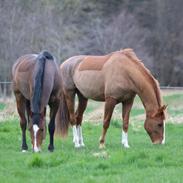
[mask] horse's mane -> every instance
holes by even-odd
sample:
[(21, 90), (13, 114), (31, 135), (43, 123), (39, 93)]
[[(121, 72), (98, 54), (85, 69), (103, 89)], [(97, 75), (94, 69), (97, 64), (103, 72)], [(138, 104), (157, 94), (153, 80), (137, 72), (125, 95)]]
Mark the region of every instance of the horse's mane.
[(134, 51), (132, 50), (134, 49), (128, 48), (124, 49), (119, 51), (126, 56), (137, 65), (144, 75), (147, 76), (147, 77), (152, 84), (153, 87), (155, 92), (159, 107), (161, 107), (161, 95), (159, 87), (159, 83), (152, 75), (149, 70), (149, 69), (146, 68), (141, 60), (139, 60)]

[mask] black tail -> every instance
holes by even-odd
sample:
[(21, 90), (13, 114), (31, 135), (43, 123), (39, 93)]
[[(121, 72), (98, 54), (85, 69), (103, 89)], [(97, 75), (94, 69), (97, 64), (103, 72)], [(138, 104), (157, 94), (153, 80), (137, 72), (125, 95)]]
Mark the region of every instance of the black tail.
[(56, 135), (61, 135), (62, 137), (66, 137), (68, 133), (69, 124), (70, 124), (69, 112), (64, 93), (62, 91), (61, 98), (58, 111), (56, 117), (56, 130), (55, 128)]
[(32, 100), (32, 109), (31, 109), (34, 115), (33, 116), (33, 123), (39, 121), (40, 115), (41, 100), (43, 85), (44, 80), (44, 76), (45, 64), (47, 59), (52, 60), (53, 60), (53, 56), (47, 51), (42, 51), (38, 56), (37, 58), (35, 79), (34, 84), (34, 90)]

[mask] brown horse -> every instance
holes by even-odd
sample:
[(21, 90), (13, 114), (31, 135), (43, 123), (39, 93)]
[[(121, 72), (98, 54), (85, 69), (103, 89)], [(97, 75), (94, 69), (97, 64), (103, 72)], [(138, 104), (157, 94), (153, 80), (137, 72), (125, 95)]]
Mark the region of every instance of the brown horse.
[[(41, 147), (42, 141), (45, 136), (46, 132), (46, 123), (45, 119), (46, 109), (47, 103), (50, 108), (50, 121), (48, 127), (49, 127), (50, 141), (48, 148), (49, 152), (54, 150), (54, 139), (55, 121), (55, 117), (59, 106), (59, 102), (62, 103), (61, 107), (63, 107), (62, 112), (60, 117), (64, 123), (65, 118), (63, 110), (67, 110), (67, 106), (64, 102), (64, 98), (61, 98), (62, 94), (61, 81), (61, 76), (59, 71), (59, 67), (56, 62), (52, 55), (46, 51), (42, 51), (39, 55), (35, 54), (31, 54), (25, 55), (19, 58), (13, 66), (12, 70), (13, 84), (13, 89), (15, 96), (17, 105), (17, 109), (20, 117), (20, 124), (22, 131), (22, 152), (25, 152), (28, 148), (26, 141), (26, 132), (27, 122), (28, 120), (33, 150), (35, 152), (39, 152)], [(27, 112), (27, 120), (26, 117), (25, 112)]]
[[(100, 147), (104, 147), (105, 137), (115, 105), (122, 102), (122, 116), (123, 120), (122, 141), (121, 141), (124, 147), (129, 147), (128, 142), (128, 137), (127, 135), (130, 111), (136, 94), (140, 97), (146, 111), (146, 118), (144, 126), (151, 139), (154, 144), (160, 143), (164, 143), (165, 139), (164, 132), (164, 124), (165, 116), (164, 112), (166, 108), (162, 103), (159, 85), (149, 71), (136, 56), (132, 49), (125, 49), (103, 56), (74, 56), (65, 61), (60, 67), (63, 78), (63, 84), (66, 100), (70, 115), (70, 122), (73, 126), (73, 141), (76, 147), (84, 146), (81, 128), (81, 124), (84, 110), (86, 109), (88, 98), (98, 101), (105, 101), (103, 128), (102, 134), (100, 140)], [(76, 112), (74, 108), (75, 94), (78, 94), (79, 103)]]

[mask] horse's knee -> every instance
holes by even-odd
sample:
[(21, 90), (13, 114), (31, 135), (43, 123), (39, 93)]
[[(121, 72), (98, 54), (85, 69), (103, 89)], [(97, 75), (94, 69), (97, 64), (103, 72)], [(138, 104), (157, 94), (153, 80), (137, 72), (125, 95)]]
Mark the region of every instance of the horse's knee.
[(104, 122), (103, 127), (104, 129), (108, 129), (109, 127), (110, 122), (109, 121), (105, 121), (107, 122)]

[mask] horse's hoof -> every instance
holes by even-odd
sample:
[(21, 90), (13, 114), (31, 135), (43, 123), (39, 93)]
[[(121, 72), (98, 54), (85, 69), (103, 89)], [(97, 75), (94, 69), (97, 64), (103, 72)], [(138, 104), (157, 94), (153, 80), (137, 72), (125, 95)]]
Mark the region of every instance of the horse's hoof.
[(54, 151), (54, 147), (49, 145), (48, 148), (49, 151), (52, 152)]
[(22, 152), (22, 153), (26, 153), (28, 151), (23, 149)]
[(99, 145), (99, 149), (104, 149), (105, 147), (105, 143), (104, 145), (103, 143)]
[(85, 147), (85, 144), (83, 143), (80, 144), (81, 147)]
[(26, 145), (22, 145), (21, 150), (22, 148), (22, 152), (23, 150), (27, 151), (28, 149), (27, 143)]
[(80, 148), (82, 146), (79, 144), (75, 144), (75, 148)]
[(124, 148), (129, 148), (131, 147), (127, 144), (122, 144)]
[(53, 149), (49, 149), (48, 148), (49, 152), (53, 152), (54, 151), (54, 147)]

